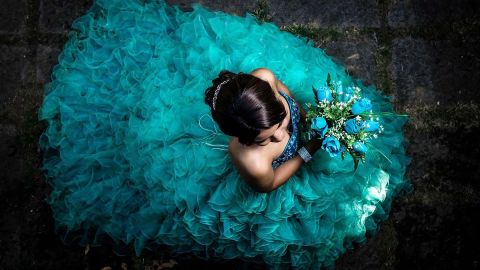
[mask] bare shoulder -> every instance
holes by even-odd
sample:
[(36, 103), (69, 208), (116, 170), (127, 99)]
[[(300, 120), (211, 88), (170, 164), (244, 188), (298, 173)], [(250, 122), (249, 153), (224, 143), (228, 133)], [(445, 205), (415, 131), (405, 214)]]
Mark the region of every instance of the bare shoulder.
[(281, 91), (287, 94), (292, 97), (294, 97), (293, 96), (290, 91), (275, 75), (271, 70), (267, 68), (262, 67), (260, 68), (254, 69), (251, 73), (251, 75), (255, 76), (270, 83), (271, 86), (273, 90)]
[(258, 192), (267, 192), (271, 190), (273, 183), (273, 178), (274, 174), (273, 169), (271, 165), (271, 161), (266, 158), (262, 157), (259, 153), (251, 151), (240, 151), (236, 148), (234, 144), (230, 143), (229, 148), (229, 153), (231, 157), (233, 163), (242, 178), (243, 179)]
[(277, 90), (277, 79), (275, 75), (270, 69), (262, 67), (261, 67), (253, 70), (250, 74), (263, 80), (269, 82), (273, 89)]

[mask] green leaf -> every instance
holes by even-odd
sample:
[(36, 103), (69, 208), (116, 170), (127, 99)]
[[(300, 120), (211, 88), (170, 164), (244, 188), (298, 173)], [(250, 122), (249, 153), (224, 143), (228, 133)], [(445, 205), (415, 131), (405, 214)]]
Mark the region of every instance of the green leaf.
[(314, 97), (317, 103), (319, 101), (318, 97), (317, 92), (313, 85), (312, 84), (312, 89), (314, 96)]
[(354, 171), (356, 171), (358, 166), (359, 160), (356, 158), (354, 158)]
[(358, 153), (353, 150), (349, 150), (349, 152), (353, 158), (354, 162), (354, 171), (356, 171), (358, 166), (359, 161), (361, 157), (362, 156), (358, 154)]

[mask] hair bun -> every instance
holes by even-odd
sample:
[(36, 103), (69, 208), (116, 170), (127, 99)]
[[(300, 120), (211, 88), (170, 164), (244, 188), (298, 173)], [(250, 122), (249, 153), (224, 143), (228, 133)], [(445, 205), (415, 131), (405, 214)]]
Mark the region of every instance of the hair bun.
[(238, 76), (234, 73), (230, 71), (226, 70), (223, 70), (219, 72), (218, 76), (219, 82), (215, 84), (217, 85), (223, 81), (227, 80), (228, 79), (232, 79)]
[(221, 70), (216, 78), (212, 80), (212, 86), (206, 89), (205, 94), (205, 103), (207, 103), (213, 110), (213, 99), (215, 91), (218, 85), (227, 80), (235, 80), (243, 75), (246, 75), (243, 72), (235, 73), (228, 70)]
[(205, 101), (209, 106), (213, 108), (213, 99), (214, 93), (218, 85), (224, 81), (228, 79), (230, 79), (235, 78), (237, 74), (234, 73), (228, 70), (222, 70), (215, 79), (212, 80), (212, 86), (206, 89), (205, 94)]

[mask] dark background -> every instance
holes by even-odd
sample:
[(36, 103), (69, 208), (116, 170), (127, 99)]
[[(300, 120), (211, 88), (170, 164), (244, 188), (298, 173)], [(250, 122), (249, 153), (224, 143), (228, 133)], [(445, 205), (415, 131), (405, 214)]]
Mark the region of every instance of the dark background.
[[(374, 85), (388, 95), (393, 95), (396, 112), (409, 114), (411, 119), (405, 127), (405, 133), (409, 143), (407, 151), (413, 159), (407, 173), (413, 183), (415, 191), (407, 196), (397, 198), (393, 203), (390, 218), (380, 225), (380, 231), (365, 244), (347, 252), (337, 260), (337, 269), (480, 269), (480, 193), (479, 109), (480, 91), (480, 1), (412, 0), (333, 0), (319, 1), (311, 0), (269, 1), (241, 0), (222, 1), (204, 0), (199, 2), (209, 8), (239, 15), (251, 12), (263, 21), (271, 21), (286, 31), (310, 38), (350, 72), (352, 76)], [(90, 249), (86, 255), (83, 247), (66, 247), (53, 232), (53, 216), (45, 200), (50, 190), (38, 168), (41, 161), (37, 146), (38, 138), (46, 125), (37, 121), (38, 109), (43, 99), (43, 85), (48, 81), (73, 20), (84, 13), (91, 4), (91, 0), (2, 0), (0, 12), (0, 152), (1, 156), (0, 169), (0, 269), (100, 269), (106, 265), (119, 270), (122, 262), (130, 269), (158, 269), (154, 266), (170, 259), (164, 254), (147, 252), (140, 257), (115, 257), (108, 247)], [(241, 262), (212, 265), (198, 261), (191, 261), (186, 258), (177, 258), (175, 269), (232, 269)], [(188, 11), (193, 0), (166, 0)]]

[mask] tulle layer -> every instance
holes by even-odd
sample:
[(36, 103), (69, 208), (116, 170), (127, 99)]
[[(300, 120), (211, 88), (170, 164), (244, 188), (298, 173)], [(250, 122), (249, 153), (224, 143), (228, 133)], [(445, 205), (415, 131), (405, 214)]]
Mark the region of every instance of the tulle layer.
[(204, 90), (222, 69), (247, 72), (259, 67), (268, 67), (282, 80), (301, 103), (313, 101), (312, 84), (317, 87), (323, 84), (328, 73), (345, 83), (357, 83), (365, 97), (371, 98), (375, 111), (393, 111), (390, 98), (352, 79), (320, 49), (314, 48), (312, 42), (280, 30), (272, 23), (259, 24), (249, 12), (243, 17), (208, 10), (195, 3), (191, 12), (183, 12), (176, 6), (168, 6), (162, 1), (142, 2), (129, 0), (95, 1), (88, 12), (73, 23), (71, 32), (53, 72), (51, 83), (47, 84), (38, 119), (48, 121), (48, 127), (40, 138), (39, 144), (44, 154), (43, 169), (53, 191), (48, 197), (58, 229), (62, 228), (65, 236), (74, 231), (85, 232), (81, 244), (99, 244), (102, 235), (108, 235), (120, 245), (133, 243), (137, 254), (154, 244), (168, 245), (175, 253), (192, 252), (207, 258), (238, 258), (265, 262), (272, 268), (289, 267), (303, 269), (333, 265), (335, 259), (355, 242), (364, 242), (366, 231), (375, 231), (379, 222), (387, 218), (392, 198), (400, 192), (411, 188), (404, 172), (411, 159), (405, 153), (406, 140), (401, 129), (407, 120), (403, 117), (385, 117), (380, 119), (385, 129), (383, 135), (371, 141), (374, 147), (369, 150), (365, 164), (360, 163), (357, 171), (353, 172), (353, 162), (351, 156), (331, 158), (322, 149), (285, 184), (269, 194), (255, 192), (239, 178), (224, 147), (230, 139), (221, 133), (209, 116), (209, 108), (203, 101)]

